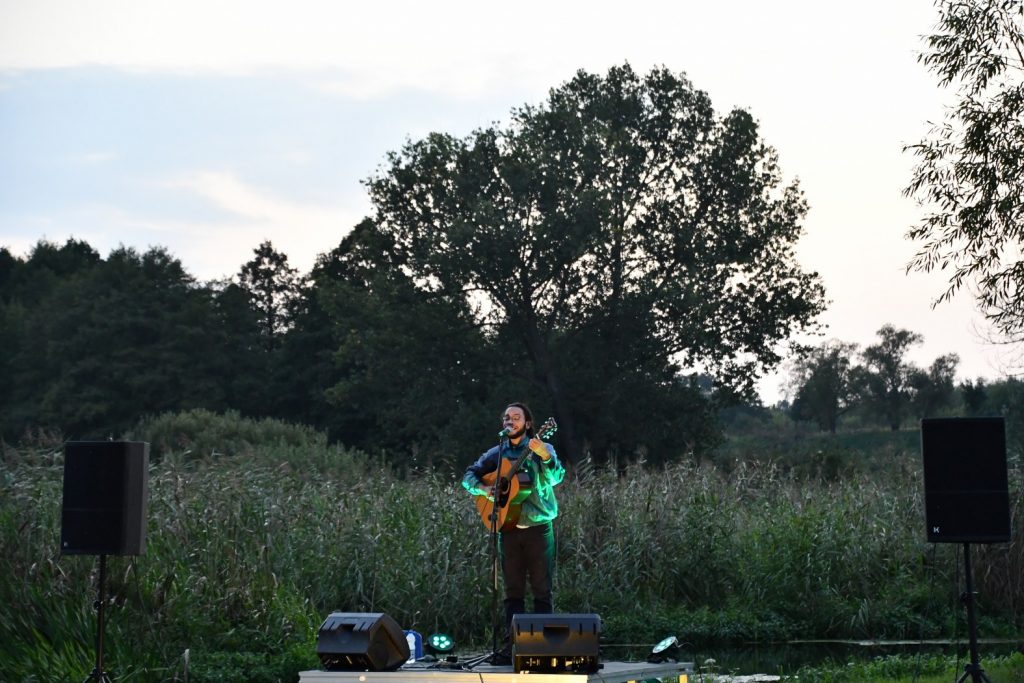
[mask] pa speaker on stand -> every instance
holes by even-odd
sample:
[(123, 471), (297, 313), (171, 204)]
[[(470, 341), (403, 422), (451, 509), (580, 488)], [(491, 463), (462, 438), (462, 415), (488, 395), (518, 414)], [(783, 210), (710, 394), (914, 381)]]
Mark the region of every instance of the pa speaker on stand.
[(925, 523), (929, 542), (963, 543), (966, 591), (960, 596), (967, 610), (971, 660), (958, 682), (982, 683), (989, 681), (980, 664), (970, 549), (971, 543), (991, 543), (1010, 542), (1011, 536), (1004, 418), (937, 418), (921, 420), (921, 437), (925, 492)]
[(61, 552), (65, 555), (100, 555), (98, 597), (94, 605), (97, 611), (96, 665), (85, 681), (104, 683), (111, 680), (103, 665), (106, 589), (106, 555), (139, 555), (145, 552), (148, 490), (149, 444), (143, 442), (81, 441), (65, 443), (62, 509)]
[(1003, 418), (933, 418), (921, 420), (921, 436), (925, 492), (925, 516), (928, 542), (989, 543), (1009, 542), (1011, 535), (1005, 431)]

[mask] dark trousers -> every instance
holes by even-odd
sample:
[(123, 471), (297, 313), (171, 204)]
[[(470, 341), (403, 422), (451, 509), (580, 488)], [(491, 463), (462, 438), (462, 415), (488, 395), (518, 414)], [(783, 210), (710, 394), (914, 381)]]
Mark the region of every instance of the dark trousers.
[(528, 582), (533, 598), (533, 613), (549, 613), (553, 612), (552, 582), (554, 577), (556, 544), (552, 523), (548, 523), (521, 529), (517, 528), (500, 534), (500, 552), (505, 589), (505, 598), (504, 602), (507, 634), (511, 635), (511, 624), (513, 615), (525, 612), (525, 595)]

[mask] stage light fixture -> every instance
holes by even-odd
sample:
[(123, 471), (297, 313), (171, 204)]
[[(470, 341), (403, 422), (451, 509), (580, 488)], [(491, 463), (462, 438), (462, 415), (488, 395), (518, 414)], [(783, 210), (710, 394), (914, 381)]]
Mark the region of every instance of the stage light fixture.
[(435, 655), (440, 655), (449, 653), (454, 649), (455, 643), (453, 639), (448, 635), (443, 633), (434, 633), (427, 639), (426, 643), (428, 651)]
[(668, 636), (654, 645), (650, 654), (646, 660), (650, 663), (661, 663), (667, 660), (675, 660), (678, 654), (679, 642), (677, 637), (673, 636)]

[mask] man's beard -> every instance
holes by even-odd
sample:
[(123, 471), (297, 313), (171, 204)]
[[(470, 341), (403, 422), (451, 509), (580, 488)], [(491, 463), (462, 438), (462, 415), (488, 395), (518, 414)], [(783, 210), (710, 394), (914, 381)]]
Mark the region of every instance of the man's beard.
[(525, 436), (528, 428), (524, 427), (517, 431), (509, 433), (509, 438), (514, 440)]

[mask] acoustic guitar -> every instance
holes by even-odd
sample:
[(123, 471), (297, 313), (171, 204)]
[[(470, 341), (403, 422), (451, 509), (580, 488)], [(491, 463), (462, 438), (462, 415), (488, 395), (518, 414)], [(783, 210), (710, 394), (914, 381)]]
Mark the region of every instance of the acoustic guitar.
[[(485, 527), (490, 531), (492, 527), (492, 511), (497, 513), (496, 528), (500, 531), (507, 531), (515, 527), (519, 519), (521, 504), (532, 491), (532, 484), (526, 472), (520, 472), (522, 466), (533, 451), (527, 446), (521, 456), (514, 461), (501, 456), (498, 470), (483, 475), (481, 479), (484, 486), (491, 490), (493, 501), (485, 495), (476, 496), (474, 501)], [(548, 418), (535, 432), (536, 437), (545, 442), (558, 430), (554, 418)]]

